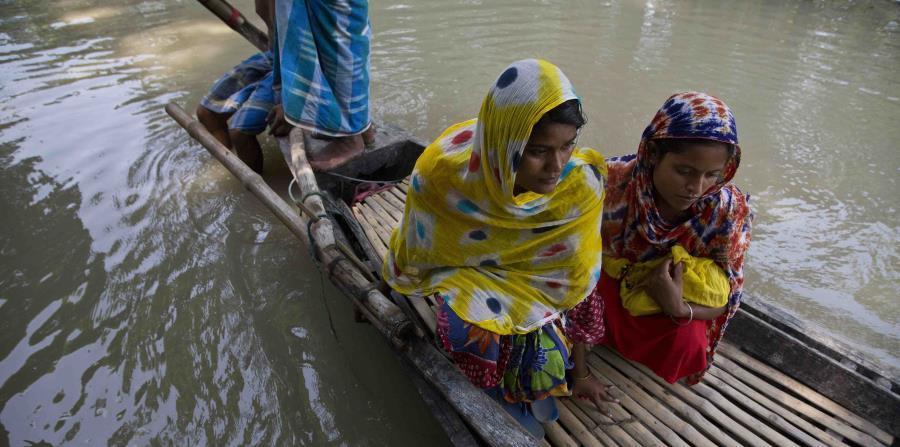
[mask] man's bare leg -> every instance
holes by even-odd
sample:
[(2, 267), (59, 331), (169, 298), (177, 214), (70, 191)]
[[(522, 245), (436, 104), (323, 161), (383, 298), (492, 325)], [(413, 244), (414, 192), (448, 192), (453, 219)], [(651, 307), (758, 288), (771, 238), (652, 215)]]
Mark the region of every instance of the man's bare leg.
[(229, 133), (230, 139), (234, 146), (234, 150), (240, 159), (258, 174), (262, 174), (263, 170), (263, 156), (261, 148), (256, 136), (251, 134), (247, 134), (236, 130), (231, 130)]
[(196, 108), (196, 114), (198, 119), (213, 136), (226, 147), (231, 149), (232, 145), (227, 124), (228, 119), (231, 114), (222, 114), (214, 112), (200, 105)]

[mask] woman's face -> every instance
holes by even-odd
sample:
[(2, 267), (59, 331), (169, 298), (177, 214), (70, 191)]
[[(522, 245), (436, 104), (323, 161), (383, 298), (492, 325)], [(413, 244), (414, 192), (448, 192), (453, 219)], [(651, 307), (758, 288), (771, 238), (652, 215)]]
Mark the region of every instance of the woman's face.
[(556, 187), (564, 166), (567, 164), (573, 152), (577, 135), (577, 127), (573, 125), (548, 122), (540, 125), (533, 131), (523, 151), (515, 179), (515, 186), (514, 195), (526, 191), (530, 191), (541, 194), (551, 193)]
[(652, 161), (654, 166), (652, 175), (657, 206), (663, 217), (670, 220), (676, 218), (682, 212), (686, 210), (710, 188), (720, 181), (724, 169), (729, 157), (728, 148), (724, 143), (711, 142), (691, 145), (680, 153), (668, 152), (660, 158), (653, 156)]

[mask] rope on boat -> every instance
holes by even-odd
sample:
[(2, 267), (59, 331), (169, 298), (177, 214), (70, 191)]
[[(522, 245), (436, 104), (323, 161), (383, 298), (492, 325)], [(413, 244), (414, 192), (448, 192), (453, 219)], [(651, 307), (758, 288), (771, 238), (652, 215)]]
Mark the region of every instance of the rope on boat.
[(332, 172), (323, 171), (319, 173), (342, 179), (359, 183), (376, 184), (398, 184), (402, 182), (405, 178), (386, 180), (371, 180), (358, 178)]
[[(307, 224), (307, 234), (310, 240), (310, 248), (313, 247), (312, 226), (322, 218), (328, 218), (327, 214), (314, 214), (303, 202), (308, 198), (312, 196), (319, 196), (325, 202), (330, 201), (329, 197), (319, 191), (313, 191), (306, 194), (298, 201), (294, 196), (292, 190), (297, 181), (294, 177), (289, 184), (288, 189), (288, 194), (293, 202), (297, 205), (299, 209), (309, 217)], [(352, 250), (343, 243), (339, 241), (335, 241), (335, 246), (360, 272), (364, 276), (370, 281), (369, 288), (364, 291), (367, 292), (373, 288), (377, 288), (376, 279), (371, 273), (370, 269), (363, 261), (358, 258)], [(333, 267), (339, 259), (335, 259), (330, 265), (326, 266), (326, 271), (331, 275)], [(309, 250), (318, 267), (318, 261), (312, 248)]]

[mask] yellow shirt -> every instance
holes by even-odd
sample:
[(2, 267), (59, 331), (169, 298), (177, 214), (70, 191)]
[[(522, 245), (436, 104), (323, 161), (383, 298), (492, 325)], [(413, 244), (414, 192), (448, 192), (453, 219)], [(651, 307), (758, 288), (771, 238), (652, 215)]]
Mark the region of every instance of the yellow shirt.
[[(675, 264), (683, 262), (683, 297), (685, 301), (712, 308), (722, 307), (727, 304), (730, 292), (730, 284), (723, 270), (710, 259), (706, 258), (692, 257), (680, 244), (672, 247), (671, 258)], [(603, 269), (608, 275), (620, 280), (620, 295), (623, 306), (632, 316), (639, 316), (659, 313), (663, 311), (655, 300), (646, 293), (643, 288), (635, 286), (642, 283), (646, 276), (663, 262), (666, 256), (645, 262), (632, 263), (625, 259), (604, 256), (602, 261)]]

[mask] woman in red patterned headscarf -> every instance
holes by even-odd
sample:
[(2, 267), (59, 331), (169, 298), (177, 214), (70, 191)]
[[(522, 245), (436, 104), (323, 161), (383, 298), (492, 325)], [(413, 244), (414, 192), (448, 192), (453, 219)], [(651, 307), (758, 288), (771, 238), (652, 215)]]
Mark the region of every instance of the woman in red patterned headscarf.
[[(584, 365), (584, 344), (608, 344), (625, 357), (645, 365), (670, 383), (686, 377), (689, 384), (697, 383), (712, 361), (715, 349), (730, 319), (736, 312), (742, 295), (744, 255), (749, 245), (752, 216), (747, 196), (731, 182), (739, 165), (741, 153), (733, 114), (721, 100), (703, 93), (687, 92), (674, 95), (667, 100), (644, 131), (637, 153), (608, 160), (609, 172), (602, 226), (604, 271), (593, 293), (568, 313), (567, 335), (576, 343), (574, 381), (574, 393), (587, 397), (606, 392), (590, 375)], [(690, 302), (686, 295), (688, 267), (672, 261), (670, 254), (677, 244), (692, 258), (709, 260), (710, 275), (701, 278), (721, 277), (721, 305), (710, 307)], [(646, 293), (658, 307), (655, 314), (636, 316), (624, 306), (622, 296), (633, 292)], [(643, 278), (629, 282), (629, 268), (643, 265), (647, 267)], [(612, 275), (606, 265), (616, 262), (625, 266)]]

